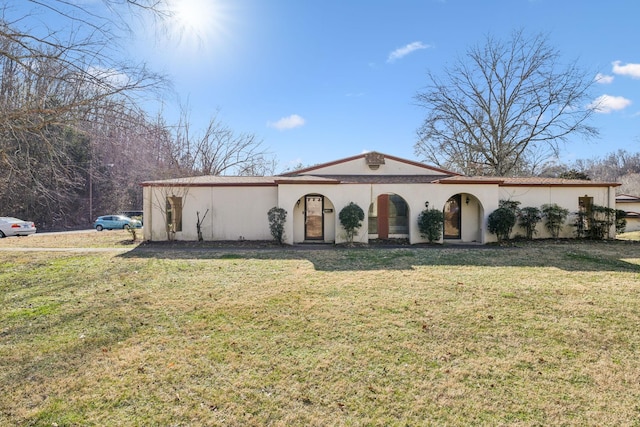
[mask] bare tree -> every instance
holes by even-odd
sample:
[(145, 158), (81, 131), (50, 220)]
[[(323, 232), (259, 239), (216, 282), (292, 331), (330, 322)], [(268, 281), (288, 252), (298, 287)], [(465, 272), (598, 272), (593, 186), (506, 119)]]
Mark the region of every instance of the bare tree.
[(428, 113), (418, 132), (419, 139), (415, 146), (416, 154), (431, 162), (470, 174), (507, 176), (530, 168), (533, 158), (536, 164), (542, 164), (544, 159), (557, 155), (560, 150), (560, 143), (573, 134), (581, 134), (587, 137), (597, 136), (598, 130), (585, 124), (594, 111), (588, 107), (589, 91), (594, 81), (592, 76), (579, 68), (576, 63), (560, 66), (560, 53), (550, 46), (544, 35), (526, 36), (523, 31), (515, 31), (506, 43), (487, 35), (485, 45), (470, 47), (465, 56), (443, 70), (444, 80), (429, 71), (427, 88), (415, 96), (418, 105), (427, 109)]
[[(104, 14), (99, 14), (88, 3), (63, 0), (28, 0), (32, 7), (26, 15), (18, 16), (6, 5), (0, 17), (0, 204), (9, 204), (16, 215), (21, 214), (38, 221), (40, 225), (65, 224), (70, 213), (84, 211), (83, 200), (92, 201), (93, 197), (81, 197), (94, 188), (104, 189), (113, 163), (100, 156), (101, 145), (108, 133), (107, 128), (116, 129), (125, 121), (124, 112), (130, 117), (139, 117), (137, 105), (140, 96), (166, 86), (163, 77), (149, 71), (145, 66), (123, 58), (115, 34), (120, 30), (126, 30), (125, 14), (140, 11), (159, 15), (161, 2), (148, 0), (105, 0)], [(55, 14), (60, 20), (60, 28), (53, 28), (50, 24), (38, 25), (40, 13)]]
[(204, 131), (200, 134), (192, 134), (189, 115), (183, 111), (180, 122), (175, 129), (176, 146), (181, 148), (180, 162), (194, 174), (203, 175), (219, 175), (258, 176), (273, 172), (274, 163), (268, 152), (263, 148), (262, 143), (254, 134), (236, 132), (219, 120), (217, 114), (210, 119)]

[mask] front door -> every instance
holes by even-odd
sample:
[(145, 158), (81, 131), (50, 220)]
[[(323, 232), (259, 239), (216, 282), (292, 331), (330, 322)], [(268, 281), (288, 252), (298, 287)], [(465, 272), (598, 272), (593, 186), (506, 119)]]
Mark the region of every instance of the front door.
[(446, 203), (444, 209), (444, 239), (461, 239), (461, 195), (457, 194), (449, 199)]
[(324, 236), (323, 229), (324, 231), (323, 211), (323, 196), (316, 195), (314, 196), (305, 196), (305, 240), (324, 240)]

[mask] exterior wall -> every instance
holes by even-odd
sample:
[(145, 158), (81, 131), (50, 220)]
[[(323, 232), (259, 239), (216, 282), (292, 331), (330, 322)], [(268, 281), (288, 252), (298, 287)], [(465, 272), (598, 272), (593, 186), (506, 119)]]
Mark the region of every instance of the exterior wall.
[[(183, 230), (175, 234), (175, 240), (197, 240), (196, 213), (200, 212), (200, 219), (208, 211), (202, 225), (203, 239), (208, 240), (271, 240), (267, 215), (269, 209), (277, 205), (287, 211), (287, 220), (285, 224), (285, 243), (292, 244), (304, 241), (304, 195), (321, 195), (325, 197), (324, 232), (324, 242), (342, 243), (347, 239), (339, 221), (339, 213), (350, 201), (358, 204), (364, 210), (365, 218), (353, 241), (361, 243), (368, 243), (368, 220), (369, 206), (382, 194), (396, 194), (404, 199), (408, 205), (409, 239), (411, 244), (427, 242), (420, 234), (417, 224), (418, 215), (425, 209), (425, 202), (429, 202), (429, 208), (442, 209), (449, 198), (457, 194), (461, 195), (462, 222), (460, 242), (475, 242), (484, 243), (496, 241), (496, 237), (485, 230), (489, 214), (498, 208), (498, 202), (501, 198), (521, 201), (521, 207), (532, 206), (540, 207), (547, 203), (556, 203), (572, 212), (578, 211), (578, 198), (586, 195), (592, 197), (595, 204), (615, 208), (615, 193), (612, 188), (602, 187), (499, 186), (495, 183), (462, 183), (401, 184), (281, 184), (277, 186), (239, 186), (143, 187), (145, 219), (144, 236), (145, 240), (167, 240), (165, 206), (166, 197), (172, 194), (183, 198)], [(574, 220), (570, 217), (562, 233), (562, 237), (574, 237), (574, 228), (568, 225)], [(539, 224), (537, 238), (550, 237), (543, 224)], [(513, 234), (524, 234), (523, 230), (516, 228)]]
[[(298, 243), (304, 241), (304, 196), (314, 194), (325, 196), (325, 209), (333, 209), (333, 212), (325, 214), (324, 223), (325, 242), (341, 243), (345, 241), (344, 231), (339, 222), (339, 213), (342, 208), (352, 201), (362, 207), (366, 205), (362, 202), (369, 199), (360, 194), (363, 186), (344, 184), (339, 185), (331, 184), (310, 185), (296, 184), (280, 184), (278, 188), (278, 206), (288, 211), (288, 217), (285, 226), (285, 243), (289, 244)], [(363, 224), (358, 235), (354, 237), (354, 242), (368, 242), (366, 224), (363, 220)], [(296, 203), (302, 199), (300, 204)]]
[(627, 223), (625, 228), (625, 232), (629, 232), (640, 231), (640, 218), (634, 217), (630, 218), (626, 218)]
[[(640, 201), (638, 202), (616, 202), (616, 209), (623, 210), (627, 212), (640, 213)], [(627, 232), (640, 231), (640, 218), (636, 217), (626, 217), (627, 224), (625, 230)]]
[[(200, 212), (200, 219), (204, 218), (201, 228), (204, 240), (271, 240), (267, 215), (268, 210), (277, 205), (277, 187), (267, 187), (204, 187), (174, 188), (173, 194), (183, 197), (182, 231), (175, 233), (175, 240), (197, 240), (197, 212)], [(172, 193), (167, 187), (144, 187), (145, 212), (151, 212), (151, 218), (145, 217), (144, 237), (148, 240), (167, 240), (165, 208), (163, 204), (166, 197)]]
[[(575, 218), (575, 214), (579, 208), (579, 198), (584, 196), (593, 197), (593, 204), (606, 207), (615, 208), (615, 191), (609, 187), (585, 187), (531, 186), (527, 187), (521, 186), (504, 186), (500, 188), (499, 200), (515, 200), (521, 202), (520, 207), (536, 207), (541, 208), (542, 205), (554, 203), (564, 208), (568, 209), (570, 213), (565, 226), (558, 237), (565, 238), (575, 237), (575, 229), (572, 225)], [(537, 226), (537, 231), (536, 238), (550, 238), (551, 236), (544, 225), (544, 219)], [(520, 227), (517, 224), (513, 231), (513, 236), (520, 234), (524, 235), (525, 231)], [(615, 226), (610, 234), (611, 236), (615, 236)]]
[[(492, 241), (492, 236), (483, 232), (488, 214), (497, 208), (498, 188), (495, 184), (474, 185), (471, 190), (468, 185), (460, 184), (443, 185), (439, 184), (356, 184), (322, 185), (281, 184), (278, 188), (278, 205), (289, 213), (285, 227), (285, 242), (289, 244), (298, 243), (304, 241), (304, 195), (315, 194), (323, 195), (334, 211), (330, 214), (325, 214), (325, 241), (333, 241), (335, 235), (335, 243), (345, 243), (344, 231), (339, 221), (339, 213), (348, 203), (353, 202), (359, 205), (365, 213), (365, 218), (353, 242), (368, 243), (368, 211), (370, 204), (375, 202), (379, 195), (392, 193), (400, 196), (408, 203), (409, 239), (411, 244), (427, 242), (420, 234), (417, 224), (418, 217), (424, 208), (427, 200), (430, 208), (442, 209), (447, 200), (455, 194), (462, 193), (464, 199), (468, 194), (470, 199), (469, 205), (463, 202), (461, 242), (481, 242)], [(328, 203), (324, 208), (329, 208)]]
[[(488, 215), (498, 207), (498, 200), (499, 188), (497, 184), (448, 184), (436, 185), (439, 191), (434, 191), (430, 200), (429, 208), (443, 209), (448, 199), (457, 194), (461, 194), (462, 201), (461, 208), (462, 206), (461, 242), (465, 243), (470, 242), (486, 243), (497, 241), (496, 237), (486, 231), (486, 227)], [(420, 240), (415, 241), (425, 241), (420, 235), (416, 225), (416, 231)], [(418, 212), (412, 220), (417, 225), (417, 220)], [(466, 204), (466, 197), (469, 196), (469, 205)]]

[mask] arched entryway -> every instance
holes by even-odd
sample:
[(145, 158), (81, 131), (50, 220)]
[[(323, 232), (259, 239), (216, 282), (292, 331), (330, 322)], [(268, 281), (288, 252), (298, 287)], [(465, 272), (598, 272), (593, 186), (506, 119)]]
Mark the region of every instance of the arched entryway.
[(409, 207), (405, 200), (400, 196), (391, 192), (390, 194), (382, 194), (377, 197), (374, 202), (370, 204), (368, 214), (368, 219), (369, 239), (407, 238), (409, 235)]
[(331, 242), (335, 241), (335, 215), (333, 203), (324, 195), (312, 193), (314, 194), (307, 194), (298, 199), (293, 210), (294, 242)]
[(482, 223), (483, 209), (479, 200), (471, 194), (467, 193), (459, 193), (450, 197), (445, 203), (443, 209), (444, 219), (443, 236), (445, 240), (464, 242), (482, 242)]

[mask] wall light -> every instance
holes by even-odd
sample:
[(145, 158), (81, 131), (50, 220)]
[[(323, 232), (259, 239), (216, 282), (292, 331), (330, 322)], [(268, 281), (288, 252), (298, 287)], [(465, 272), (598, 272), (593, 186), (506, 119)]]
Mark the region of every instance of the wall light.
[(465, 201), (466, 205), (469, 205), (470, 200), (469, 196), (467, 196)]

